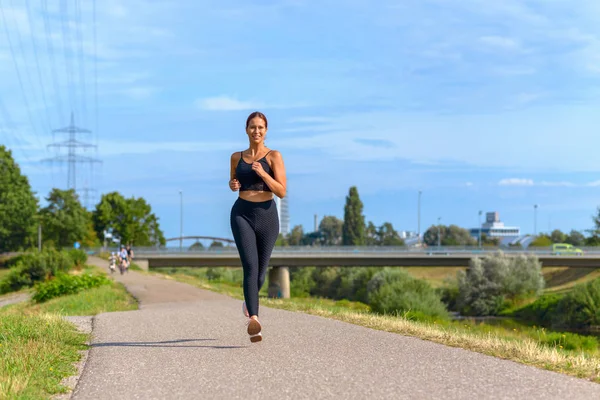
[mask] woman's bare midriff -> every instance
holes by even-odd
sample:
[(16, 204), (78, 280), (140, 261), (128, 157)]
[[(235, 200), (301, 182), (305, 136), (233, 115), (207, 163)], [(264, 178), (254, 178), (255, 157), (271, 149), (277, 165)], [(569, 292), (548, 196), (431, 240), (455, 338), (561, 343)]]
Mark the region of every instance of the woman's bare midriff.
[(239, 197), (245, 200), (253, 202), (262, 202), (270, 200), (272, 200), (274, 196), (272, 192), (266, 191), (240, 191), (239, 193)]

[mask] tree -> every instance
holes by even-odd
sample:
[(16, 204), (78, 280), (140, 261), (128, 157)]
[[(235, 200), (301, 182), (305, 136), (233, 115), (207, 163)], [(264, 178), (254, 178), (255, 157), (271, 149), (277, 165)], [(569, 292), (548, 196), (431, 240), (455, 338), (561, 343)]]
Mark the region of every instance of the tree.
[(570, 244), (574, 246), (583, 246), (585, 243), (585, 236), (580, 232), (575, 230), (571, 230), (571, 231), (567, 237), (566, 236), (565, 242)]
[(37, 228), (37, 214), (38, 202), (32, 190), (27, 177), (21, 174), (20, 168), (13, 158), (12, 153), (4, 145), (0, 145), (0, 252), (17, 251), (34, 245)]
[(567, 236), (567, 235), (558, 229), (553, 230), (550, 235), (550, 240), (554, 243), (562, 243), (566, 242)]
[(197, 241), (189, 247), (189, 250), (192, 251), (199, 251), (204, 249), (204, 245), (199, 241)]
[(72, 247), (75, 242), (79, 242), (85, 245), (90, 245), (96, 243), (96, 235), (94, 231), (90, 232), (91, 217), (87, 210), (82, 206), (74, 189), (64, 190), (54, 188), (49, 194), (47, 198), (48, 205), (40, 210), (40, 219), (42, 223), (43, 234), (44, 238), (52, 243), (58, 248)]
[(424, 242), (430, 246), (437, 246), (438, 242), (438, 228), (441, 238), (441, 245), (448, 246), (473, 246), (477, 245), (477, 239), (471, 237), (469, 231), (456, 225), (444, 226), (443, 224), (438, 226), (432, 226), (428, 228), (424, 235)]
[(377, 228), (372, 221), (369, 221), (366, 227), (365, 238), (365, 242), (367, 246), (374, 246), (378, 245), (378, 232)]
[(301, 225), (297, 225), (292, 228), (288, 238), (288, 242), (290, 246), (299, 246), (301, 243), (304, 235), (302, 226)]
[(113, 192), (103, 195), (93, 214), (94, 229), (99, 237), (103, 237), (103, 232), (110, 229), (121, 238), (121, 243), (126, 243), (136, 246), (164, 245), (166, 241), (158, 223), (158, 218), (152, 213), (151, 206), (142, 198), (124, 198), (119, 192)]
[(398, 232), (394, 229), (392, 223), (386, 222), (381, 226), (379, 227), (377, 232), (378, 234), (379, 245), (384, 246), (400, 246), (404, 245), (404, 240), (400, 238)]
[(541, 234), (534, 239), (529, 246), (530, 247), (547, 247), (552, 245), (553, 243), (551, 239), (548, 235), (542, 234)]
[(332, 245), (337, 245), (341, 244), (342, 240), (342, 235), (343, 221), (334, 216), (324, 216), (319, 225), (319, 231), (322, 237), (322, 244), (331, 246)]
[(372, 246), (401, 246), (405, 244), (403, 239), (401, 239), (397, 231), (394, 229), (392, 224), (388, 222), (383, 223), (380, 227), (376, 227), (373, 222), (369, 221), (366, 228), (366, 236), (365, 240), (367, 245)]
[(342, 231), (342, 243), (345, 245), (361, 246), (366, 244), (365, 223), (363, 212), (363, 205), (359, 197), (357, 187), (353, 186), (349, 189), (349, 193), (346, 198), (346, 202), (344, 210), (344, 221)]
[(214, 241), (210, 244), (209, 249), (222, 248), (224, 247), (223, 243), (219, 241)]
[(287, 246), (288, 244), (288, 239), (281, 233), (280, 232), (276, 241), (275, 246), (278, 247)]

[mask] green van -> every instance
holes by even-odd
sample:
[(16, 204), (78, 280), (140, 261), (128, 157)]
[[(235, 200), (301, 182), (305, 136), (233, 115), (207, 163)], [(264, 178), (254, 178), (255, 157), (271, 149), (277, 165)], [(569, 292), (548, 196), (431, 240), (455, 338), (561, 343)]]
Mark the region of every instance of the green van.
[(552, 254), (555, 255), (567, 254), (568, 255), (583, 255), (583, 251), (581, 249), (577, 248), (570, 244), (562, 243), (557, 243), (552, 245)]

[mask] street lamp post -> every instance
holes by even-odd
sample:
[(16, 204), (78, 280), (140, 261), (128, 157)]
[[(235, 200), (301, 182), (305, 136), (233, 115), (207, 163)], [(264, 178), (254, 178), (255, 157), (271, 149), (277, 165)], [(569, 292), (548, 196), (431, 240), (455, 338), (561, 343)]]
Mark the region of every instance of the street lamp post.
[(481, 217), (482, 213), (481, 209), (478, 213), (479, 219), (478, 217), (479, 227), (478, 242), (478, 246), (481, 247)]
[(438, 250), (441, 246), (441, 238), (440, 227), (440, 223), (441, 217), (438, 217), (438, 223), (437, 225), (438, 233)]
[(420, 189), (418, 192), (418, 242), (419, 246), (421, 244), (420, 229), (420, 222), (421, 214), (420, 216), (421, 204), (421, 196), (422, 192)]
[(180, 196), (180, 251), (182, 251), (183, 231), (183, 197), (181, 189), (179, 192)]
[(536, 203), (534, 206), (534, 236), (537, 236), (537, 210), (538, 206)]

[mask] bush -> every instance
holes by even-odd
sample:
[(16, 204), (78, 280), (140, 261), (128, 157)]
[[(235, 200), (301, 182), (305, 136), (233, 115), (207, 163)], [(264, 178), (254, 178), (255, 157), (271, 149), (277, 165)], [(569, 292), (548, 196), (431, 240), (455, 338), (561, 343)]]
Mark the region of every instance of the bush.
[(553, 326), (553, 322), (556, 316), (556, 309), (563, 296), (558, 294), (545, 294), (540, 297), (534, 302), (515, 311), (512, 315), (517, 318), (522, 319), (530, 323), (535, 324), (540, 326), (551, 327)]
[(336, 280), (335, 288), (336, 290), (335, 299), (346, 299), (352, 301), (356, 301), (367, 304), (368, 300), (367, 286), (372, 277), (378, 272), (382, 270), (382, 268), (374, 267), (354, 267), (352, 268), (342, 268), (339, 274), (339, 279)]
[(560, 300), (556, 307), (556, 314), (555, 325), (559, 327), (566, 327), (572, 329), (587, 329), (593, 326), (600, 326), (600, 278), (585, 283), (577, 285), (567, 294)]
[(541, 271), (541, 264), (535, 256), (520, 255), (515, 257), (508, 257), (501, 252), (481, 258), (472, 259), (468, 269), (457, 273), (459, 292), (457, 300), (457, 307), (463, 315), (497, 315), (505, 305), (505, 300), (512, 300), (529, 295), (538, 295), (544, 286), (544, 280)]
[(85, 251), (80, 249), (71, 249), (67, 251), (73, 262), (75, 267), (82, 267), (87, 261), (87, 255)]
[(310, 297), (311, 293), (314, 289), (315, 283), (312, 276), (316, 267), (289, 267), (290, 277), (290, 295), (293, 297)]
[(32, 252), (23, 254), (10, 260), (11, 270), (0, 283), (0, 293), (5, 293), (19, 290), (25, 287), (31, 287), (37, 282), (43, 281), (52, 277), (61, 272), (68, 272), (76, 264), (68, 252), (48, 249), (41, 252)]
[(94, 275), (90, 274), (74, 275), (59, 273), (52, 279), (35, 284), (35, 292), (32, 298), (36, 303), (44, 302), (50, 299), (64, 295), (74, 294), (86, 289), (100, 286), (111, 283), (110, 279), (104, 275)]
[(373, 311), (379, 313), (389, 313), (410, 312), (414, 316), (443, 317), (447, 317), (447, 310), (435, 291), (426, 281), (417, 279), (409, 275), (406, 271), (398, 269), (384, 269), (374, 274), (367, 285), (368, 303)]

